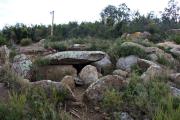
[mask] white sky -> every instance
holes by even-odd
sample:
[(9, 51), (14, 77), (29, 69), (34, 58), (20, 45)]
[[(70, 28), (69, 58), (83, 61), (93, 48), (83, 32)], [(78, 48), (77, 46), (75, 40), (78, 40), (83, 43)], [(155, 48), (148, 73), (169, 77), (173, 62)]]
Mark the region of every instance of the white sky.
[(7, 24), (9, 25), (13, 25), (17, 23), (32, 24), (50, 24), (51, 22), (51, 18), (50, 11), (53, 10), (55, 11), (55, 23), (59, 24), (60, 23), (67, 23), (70, 21), (75, 21), (79, 22), (86, 21), (92, 21), (100, 20), (100, 13), (106, 6), (110, 4), (111, 5), (117, 6), (122, 3), (126, 3), (128, 7), (132, 10), (139, 10), (140, 12), (141, 13), (146, 14), (147, 12), (154, 11), (157, 13), (162, 10), (167, 6), (168, 0), (0, 0), (0, 28), (1, 28)]

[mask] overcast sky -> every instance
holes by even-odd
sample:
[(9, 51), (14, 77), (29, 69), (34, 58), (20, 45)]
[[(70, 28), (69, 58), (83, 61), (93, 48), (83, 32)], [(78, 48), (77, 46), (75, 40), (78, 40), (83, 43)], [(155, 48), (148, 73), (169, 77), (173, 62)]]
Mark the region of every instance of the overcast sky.
[(112, 5), (117, 6), (122, 3), (126, 3), (128, 7), (132, 10), (139, 10), (141, 14), (146, 14), (147, 12), (154, 11), (157, 13), (162, 10), (167, 6), (168, 0), (0, 0), (0, 28), (1, 28), (7, 24), (9, 25), (13, 25), (17, 23), (32, 24), (50, 24), (51, 22), (51, 18), (50, 11), (53, 10), (55, 11), (55, 23), (59, 24), (60, 23), (67, 23), (70, 21), (76, 21), (80, 23), (80, 22), (85, 21), (92, 21), (100, 20), (100, 12), (108, 5)]

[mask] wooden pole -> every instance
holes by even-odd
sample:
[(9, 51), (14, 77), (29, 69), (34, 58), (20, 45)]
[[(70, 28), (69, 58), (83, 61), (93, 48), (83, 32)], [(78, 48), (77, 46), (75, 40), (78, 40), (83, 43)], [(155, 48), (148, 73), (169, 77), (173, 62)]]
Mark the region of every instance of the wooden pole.
[(54, 22), (54, 11), (50, 12), (51, 15), (52, 13), (52, 21), (51, 32), (51, 36), (53, 36), (53, 32)]

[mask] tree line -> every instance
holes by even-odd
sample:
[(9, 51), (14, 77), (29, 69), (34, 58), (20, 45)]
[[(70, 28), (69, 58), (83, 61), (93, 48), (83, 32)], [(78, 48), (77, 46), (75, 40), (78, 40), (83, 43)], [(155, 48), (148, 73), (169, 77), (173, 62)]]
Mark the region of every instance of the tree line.
[(119, 5), (118, 7), (110, 5), (103, 9), (101, 13), (100, 12), (101, 17), (101, 21), (91, 22), (83, 22), (79, 24), (76, 22), (70, 22), (67, 24), (55, 24), (54, 27), (54, 35), (53, 37), (49, 37), (50, 33), (51, 26), (49, 24), (48, 26), (44, 25), (35, 25), (27, 26), (23, 24), (17, 23), (16, 25), (12, 26), (5, 26), (0, 32), (0, 44), (3, 44), (10, 40), (14, 40), (17, 44), (18, 43), (24, 38), (28, 38), (32, 39), (32, 41), (36, 42), (43, 38), (51, 38), (52, 40), (57, 41), (73, 38), (79, 38), (87, 37), (87, 36), (100, 38), (105, 39), (114, 39), (119, 37), (124, 33), (129, 33), (147, 31), (156, 36), (156, 37), (161, 36), (166, 36), (165, 31), (169, 30), (170, 29), (176, 29), (180, 28), (180, 7), (178, 6), (178, 2), (174, 0), (170, 0), (167, 6), (161, 14), (160, 18), (152, 12), (148, 13), (147, 15), (143, 15), (138, 12), (140, 11), (133, 11), (124, 3)]

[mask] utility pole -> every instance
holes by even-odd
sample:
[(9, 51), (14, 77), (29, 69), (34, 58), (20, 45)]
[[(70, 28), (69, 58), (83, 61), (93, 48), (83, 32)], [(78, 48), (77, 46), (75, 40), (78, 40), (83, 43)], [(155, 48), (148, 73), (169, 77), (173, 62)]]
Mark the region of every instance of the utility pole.
[(53, 36), (53, 32), (54, 22), (54, 11), (50, 12), (50, 14), (52, 15), (52, 19), (51, 32), (51, 36)]

